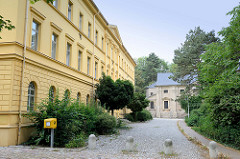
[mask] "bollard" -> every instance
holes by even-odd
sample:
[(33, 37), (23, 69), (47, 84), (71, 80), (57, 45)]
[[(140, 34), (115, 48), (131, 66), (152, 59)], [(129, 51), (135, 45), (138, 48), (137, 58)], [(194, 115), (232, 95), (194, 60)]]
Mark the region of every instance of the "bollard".
[(92, 133), (89, 137), (88, 142), (88, 148), (91, 149), (96, 149), (96, 136), (93, 134)]
[(165, 155), (169, 155), (173, 154), (173, 144), (171, 139), (166, 139), (164, 142), (164, 151)]
[(209, 155), (211, 159), (217, 159), (218, 155), (217, 150), (217, 143), (213, 141), (212, 140), (209, 144)]
[(126, 151), (130, 151), (128, 152), (133, 151), (134, 151), (134, 140), (132, 136), (128, 136), (127, 138), (126, 147)]

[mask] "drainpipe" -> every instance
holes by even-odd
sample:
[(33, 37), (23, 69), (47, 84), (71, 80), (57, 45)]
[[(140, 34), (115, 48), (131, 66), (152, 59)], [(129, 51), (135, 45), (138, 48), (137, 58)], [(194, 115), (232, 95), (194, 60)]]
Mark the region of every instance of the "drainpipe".
[(93, 60), (92, 64), (93, 62), (92, 67), (93, 65), (92, 74), (92, 97), (94, 97), (94, 79), (95, 75), (94, 77), (95, 69), (95, 61), (94, 63), (95, 59), (95, 56), (94, 58), (95, 54), (95, 47), (96, 43), (95, 34), (95, 23), (96, 15), (97, 15), (101, 12), (99, 11), (96, 13), (95, 12), (93, 19), (94, 19), (93, 24), (93, 37), (94, 35), (93, 40), (94, 43), (93, 48), (93, 57), (92, 62)]
[(23, 88), (24, 78), (25, 64), (25, 60), (26, 46), (27, 32), (28, 16), (29, 0), (26, 0), (25, 17), (24, 35), (24, 46), (23, 53), (22, 70), (21, 78), (20, 89), (20, 99), (19, 106), (20, 104), (19, 109), (19, 117), (18, 132), (17, 143), (20, 144), (21, 130), (22, 113), (22, 109), (23, 93)]

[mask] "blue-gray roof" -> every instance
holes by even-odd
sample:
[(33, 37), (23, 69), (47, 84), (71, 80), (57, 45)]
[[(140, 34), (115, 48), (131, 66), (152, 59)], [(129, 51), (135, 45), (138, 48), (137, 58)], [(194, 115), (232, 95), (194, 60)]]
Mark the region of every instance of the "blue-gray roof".
[(146, 88), (154, 88), (156, 86), (161, 86), (176, 85), (181, 85), (180, 83), (176, 82), (169, 78), (169, 77), (174, 74), (171, 73), (158, 73), (157, 76), (157, 81), (151, 85)]

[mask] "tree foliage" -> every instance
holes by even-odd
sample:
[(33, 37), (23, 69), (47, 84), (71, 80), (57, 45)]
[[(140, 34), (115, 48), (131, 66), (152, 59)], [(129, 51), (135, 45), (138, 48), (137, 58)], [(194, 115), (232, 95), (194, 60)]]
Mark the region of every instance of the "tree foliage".
[(156, 81), (157, 77), (157, 73), (162, 72), (168, 72), (169, 70), (169, 68), (168, 63), (158, 57), (155, 53), (150, 53), (148, 57), (141, 57), (135, 60), (137, 65), (135, 69), (135, 91), (141, 93), (145, 93), (145, 90), (147, 86)]
[(184, 84), (188, 84), (193, 82), (193, 81), (198, 75), (199, 74), (197, 66), (200, 62), (201, 64), (200, 55), (202, 54), (206, 51), (205, 46), (211, 43), (218, 41), (219, 39), (215, 37), (215, 35), (214, 31), (207, 33), (200, 28), (201, 27), (196, 27), (194, 30), (190, 30), (188, 34), (186, 35), (186, 39), (184, 43), (182, 44), (180, 48), (179, 48), (174, 51), (175, 55), (173, 61), (175, 65), (173, 74), (172, 79), (175, 81), (180, 82)]
[(139, 112), (146, 108), (149, 104), (150, 101), (146, 99), (146, 95), (144, 94), (139, 93), (135, 93), (131, 101), (127, 106), (127, 108), (128, 108), (134, 113)]
[(113, 111), (116, 110), (124, 108), (130, 101), (132, 99), (134, 90), (133, 84), (130, 81), (126, 80), (124, 81), (119, 79), (114, 82), (111, 78), (110, 76), (106, 76), (104, 73), (101, 79), (100, 77), (100, 81), (99, 84), (96, 84), (97, 89), (96, 89), (95, 93), (97, 98), (100, 100), (102, 105), (105, 105), (106, 108)]

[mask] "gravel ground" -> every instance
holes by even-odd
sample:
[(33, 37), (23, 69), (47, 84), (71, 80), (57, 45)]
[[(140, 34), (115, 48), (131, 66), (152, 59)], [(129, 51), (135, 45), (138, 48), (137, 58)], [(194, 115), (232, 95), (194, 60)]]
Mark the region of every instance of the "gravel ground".
[[(202, 153), (200, 148), (186, 139), (186, 137), (178, 130), (177, 123), (178, 119), (155, 119), (149, 122), (129, 124), (130, 129), (126, 129), (120, 130), (119, 135), (115, 135), (99, 136), (97, 142), (97, 150), (89, 150), (86, 148), (76, 149), (54, 148), (30, 147), (22, 146), (0, 147), (0, 159), (4, 158), (24, 159), (31, 158), (56, 158), (61, 159), (65, 158), (96, 159), (113, 159), (117, 158), (130, 159), (138, 158), (136, 159), (165, 158), (192, 159), (203, 159)], [(174, 152), (173, 156), (167, 157), (162, 154), (163, 150), (163, 143), (167, 138), (172, 139)], [(134, 139), (136, 151), (130, 152), (125, 151), (126, 138), (131, 135)]]

